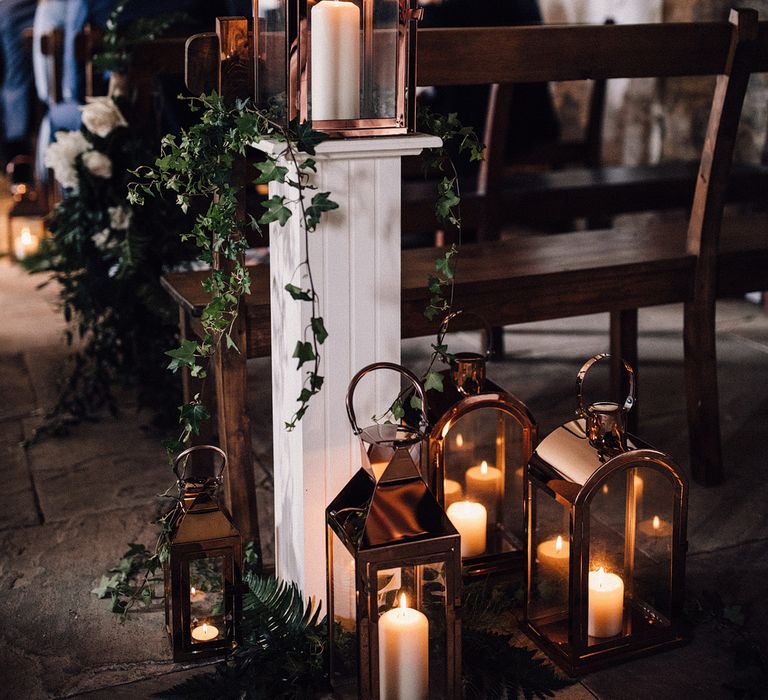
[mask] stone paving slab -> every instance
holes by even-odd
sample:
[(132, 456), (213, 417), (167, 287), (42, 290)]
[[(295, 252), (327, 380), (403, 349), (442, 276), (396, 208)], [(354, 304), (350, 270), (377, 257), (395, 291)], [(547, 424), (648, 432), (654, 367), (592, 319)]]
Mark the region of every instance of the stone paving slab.
[(3, 479), (3, 505), (0, 509), (0, 530), (5, 530), (9, 528), (21, 528), (41, 524), (37, 508), (35, 491), (27, 465), (23, 447), (18, 444), (14, 445), (0, 444), (0, 467)]
[(0, 404), (0, 420), (5, 420), (11, 418), (20, 418), (33, 412), (36, 407), (35, 397), (32, 389), (22, 353), (14, 353), (10, 354), (0, 354), (0, 385), (4, 399)]
[(206, 666), (197, 666), (193, 668), (161, 674), (154, 677), (132, 683), (117, 685), (111, 687), (73, 695), (66, 697), (87, 700), (136, 700), (140, 698), (149, 698), (155, 693), (166, 690), (183, 681), (206, 670)]

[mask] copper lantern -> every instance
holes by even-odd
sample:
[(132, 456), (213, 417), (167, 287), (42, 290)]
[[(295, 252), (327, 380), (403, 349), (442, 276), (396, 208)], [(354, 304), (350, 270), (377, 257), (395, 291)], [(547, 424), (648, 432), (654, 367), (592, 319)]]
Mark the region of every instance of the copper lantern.
[(686, 478), (671, 459), (625, 431), (626, 416), (634, 402), (634, 374), (629, 364), (623, 363), (629, 377), (629, 394), (623, 404), (606, 401), (585, 405), (582, 395), (583, 378), (594, 363), (608, 355), (592, 357), (577, 374), (578, 418), (557, 428), (539, 444), (530, 462), (527, 483), (528, 560), (525, 611), (526, 629), (558, 665), (573, 675), (683, 642), (681, 616), (683, 603), (688, 486)]
[[(219, 655), (235, 647), (240, 637), (240, 590), (242, 551), (241, 538), (229, 515), (218, 503), (216, 493), (226, 461), (225, 453), (217, 447), (205, 445), (192, 447), (179, 454), (173, 465), (179, 484), (179, 503), (171, 518), (170, 552), (165, 567), (166, 626), (172, 645), (174, 662)], [(211, 451), (221, 459), (221, 468), (214, 473)]]
[(311, 122), (314, 129), (339, 137), (403, 134), (413, 130), (415, 103), (415, 71), (416, 25), (421, 12), (414, 0), (254, 0), (255, 34), (255, 69), (257, 102), (261, 107), (273, 109), (285, 121)]
[[(465, 571), (470, 574), (486, 574), (524, 567), (525, 532), (523, 487), (525, 467), (536, 443), (537, 429), (533, 418), (524, 403), (486, 377), (486, 354), (462, 352), (450, 356), (450, 368), (443, 372), (443, 391), (432, 390), (428, 394), (430, 431), (428, 480), (439, 500), (462, 535), (462, 552)], [(476, 529), (472, 514), (485, 518), (485, 530), (468, 538), (463, 528)], [(443, 323), (438, 338), (439, 345), (447, 330), (449, 321), (462, 312), (448, 316)]]
[(327, 508), (327, 590), (332, 684), (337, 692), (356, 683), (359, 697), (386, 700), (403, 697), (445, 699), (460, 698), (461, 659), (459, 606), (461, 591), (460, 538), (420, 474), (419, 463), (425, 436), (420, 429), (391, 424), (376, 425), (362, 430), (358, 427), (353, 408), (354, 389), (362, 377), (376, 369), (394, 370), (407, 377), (423, 400), (425, 394), (417, 378), (405, 368), (389, 363), (377, 363), (362, 370), (352, 379), (347, 396), (347, 411), (355, 433), (360, 437), (362, 466)]

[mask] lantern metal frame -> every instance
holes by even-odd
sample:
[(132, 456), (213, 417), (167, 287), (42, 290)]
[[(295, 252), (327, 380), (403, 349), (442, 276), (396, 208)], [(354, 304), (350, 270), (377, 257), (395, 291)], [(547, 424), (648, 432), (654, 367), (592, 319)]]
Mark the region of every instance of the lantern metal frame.
[[(165, 616), (166, 628), (173, 651), (173, 662), (188, 661), (221, 655), (235, 648), (241, 642), (241, 580), (242, 540), (230, 516), (220, 504), (214, 492), (219, 485), (227, 460), (225, 453), (217, 447), (210, 445), (197, 445), (182, 451), (174, 461), (174, 471), (178, 479), (180, 492), (178, 509), (171, 519), (172, 534), (170, 538), (169, 556), (164, 568), (165, 578)], [(223, 620), (226, 626), (220, 638), (207, 641), (193, 641), (191, 631), (192, 621), (190, 587), (190, 562), (200, 558), (223, 558), (222, 583)], [(221, 459), (221, 467), (216, 475), (211, 477), (212, 461), (193, 466), (190, 474), (186, 468), (190, 457), (206, 451), (216, 453)], [(185, 460), (183, 470), (179, 471), (181, 460)]]
[[(486, 377), (486, 363), (491, 354), (491, 330), (485, 319), (473, 313), (458, 311), (449, 315), (443, 320), (438, 336), (438, 343), (446, 335), (450, 322), (461, 315), (474, 316), (484, 324), (487, 342), (485, 353), (462, 352), (454, 354), (450, 368), (441, 372), (443, 379), (443, 392), (429, 392), (429, 417), (430, 421), (428, 482), (441, 505), (445, 506), (444, 482), (447, 477), (446, 465), (447, 441), (452, 433), (452, 429), (463, 418), (474, 411), (492, 409), (510, 416), (522, 431), (521, 462), (518, 467), (523, 470), (520, 498), (521, 521), (518, 533), (509, 532), (498, 526), (492, 536), (499, 541), (504, 540), (509, 547), (509, 551), (496, 552), (463, 559), (464, 573), (469, 576), (485, 576), (523, 570), (525, 566), (525, 533), (524, 500), (525, 468), (537, 443), (538, 429), (532, 414), (522, 401)], [(506, 446), (497, 435), (496, 452), (496, 464), (502, 463), (500, 456), (505, 455)], [(500, 495), (500, 508), (504, 509), (504, 495)]]
[[(423, 417), (426, 418), (426, 396), (417, 377), (398, 364), (380, 362), (364, 368), (351, 381), (347, 396), (347, 411), (354, 431), (361, 439), (363, 465), (326, 509), (327, 593), (329, 628), (329, 657), (331, 682), (337, 684), (334, 626), (336, 608), (333, 540), (335, 536), (354, 560), (355, 620), (357, 635), (358, 698), (374, 700), (380, 698), (378, 636), (379, 604), (378, 572), (384, 570), (443, 563), (445, 574), (444, 606), (445, 636), (444, 660), (446, 675), (441, 697), (450, 700), (461, 697), (461, 564), (459, 535), (421, 476), (417, 447), (426, 439), (422, 433), (406, 426), (391, 431), (396, 437), (387, 436), (384, 426), (359, 429), (352, 404), (355, 387), (366, 374), (378, 369), (396, 370), (411, 382), (422, 399)], [(389, 450), (390, 458), (384, 471), (376, 478), (370, 459), (372, 455), (381, 456), (382, 450)], [(421, 609), (421, 589), (419, 580), (414, 584), (416, 609)]]
[[(623, 430), (623, 420), (634, 402), (634, 372), (627, 362), (623, 362), (630, 379), (629, 395), (623, 406), (614, 403), (616, 411), (612, 417), (583, 405), (581, 388), (585, 373), (595, 362), (609, 356), (605, 354), (592, 357), (580, 371), (577, 381), (579, 403), (578, 418), (562, 426), (542, 442), (529, 463), (526, 478), (527, 565), (524, 598), (524, 630), (548, 655), (555, 663), (572, 676), (583, 675), (597, 669), (683, 644), (689, 639), (682, 617), (684, 598), (688, 487), (687, 478), (671, 458)], [(627, 472), (627, 481), (624, 542), (624, 608), (621, 634), (599, 643), (589, 643), (588, 627), (590, 552), (590, 504), (609, 479), (621, 473)], [(671, 614), (667, 617), (632, 597), (635, 565), (635, 536), (637, 521), (635, 473), (638, 468), (652, 469), (668, 478), (674, 499), (670, 556), (669, 602)], [(537, 491), (559, 503), (568, 513), (570, 525), (569, 538), (567, 635), (556, 639), (529, 616), (536, 553), (533, 542), (536, 523)], [(593, 447), (597, 467), (582, 485), (566, 477), (546, 458), (542, 458), (539, 452), (551, 438), (570, 440), (572, 445), (581, 440)], [(561, 441), (559, 458), (567, 461), (568, 455)], [(607, 433), (596, 429), (601, 422)]]
[[(280, 69), (285, 75), (283, 89), (286, 96), (286, 121), (311, 122), (313, 128), (335, 138), (365, 137), (407, 134), (415, 132), (416, 94), (416, 29), (424, 11), (418, 7), (418, 0), (398, 0), (398, 23), (395, 53), (395, 113), (387, 117), (325, 120), (311, 120), (310, 3), (306, 0), (279, 0), (281, 10), (284, 14), (284, 25), (279, 33), (262, 33), (259, 17), (260, 0), (253, 0), (255, 93), (257, 102), (264, 106), (261, 91), (267, 73), (277, 68), (274, 63), (283, 63)], [(362, 6), (361, 19), (362, 40), (361, 45), (361, 97), (371, 94), (375, 79), (373, 62), (374, 0), (356, 0)], [(277, 56), (273, 57), (274, 47), (279, 45)]]

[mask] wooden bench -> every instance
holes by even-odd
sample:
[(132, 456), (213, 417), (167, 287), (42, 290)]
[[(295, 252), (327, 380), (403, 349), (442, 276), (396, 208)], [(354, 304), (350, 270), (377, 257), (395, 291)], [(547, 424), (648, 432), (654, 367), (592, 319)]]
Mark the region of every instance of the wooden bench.
[[(749, 70), (768, 71), (768, 24), (760, 24), (755, 59), (750, 58), (750, 36), (758, 30), (753, 12), (733, 14), (732, 22), (657, 25), (426, 30), (419, 35), (419, 71), (425, 84), (505, 83), (654, 76), (719, 75), (704, 155), (700, 165), (689, 227), (659, 226), (528, 236), (524, 238), (462, 246), (457, 276), (456, 303), (459, 308), (478, 312), (494, 324), (511, 324), (607, 311), (613, 314), (612, 352), (636, 360), (637, 308), (675, 302), (685, 303), (686, 378), (693, 475), (702, 483), (717, 483), (722, 477), (714, 343), (714, 300), (718, 294), (764, 288), (768, 274), (768, 248), (762, 222), (728, 227), (718, 247), (733, 144)], [(264, 266), (254, 269), (254, 291), (243, 303), (240, 347), (248, 349), (242, 356), (226, 352), (228, 367), (218, 367), (219, 405), (219, 434), (223, 444), (234, 435), (240, 447), (249, 430), (244, 390), (246, 356), (262, 356), (270, 350), (268, 269)], [(417, 249), (402, 252), (402, 336), (431, 335), (437, 328), (421, 315), (428, 299), (425, 282), (439, 250)], [(191, 333), (204, 300), (197, 272), (166, 276), (165, 284), (178, 303)], [(249, 467), (244, 456), (232, 488), (242, 487)], [(503, 207), (502, 194), (489, 191), (485, 206)], [(231, 397), (222, 387), (235, 387)], [(462, 327), (472, 327), (470, 316)], [(454, 56), (449, 66), (444, 55)]]

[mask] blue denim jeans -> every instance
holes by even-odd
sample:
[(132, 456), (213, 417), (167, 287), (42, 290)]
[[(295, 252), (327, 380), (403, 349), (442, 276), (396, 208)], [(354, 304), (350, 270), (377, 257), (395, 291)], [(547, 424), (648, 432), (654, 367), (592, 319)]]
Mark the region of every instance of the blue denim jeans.
[(0, 117), (2, 121), (2, 137), (5, 142), (19, 141), (27, 136), (30, 117), (30, 90), (32, 82), (32, 67), (31, 56), (25, 51), (22, 40), (22, 30), (32, 26), (36, 0), (0, 0), (0, 51), (2, 55), (3, 73), (0, 88)]

